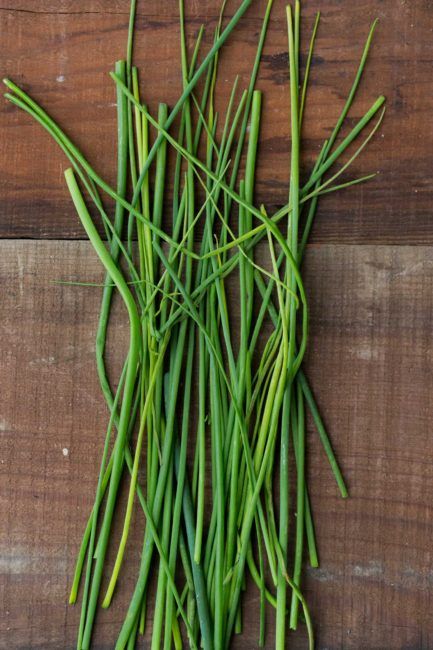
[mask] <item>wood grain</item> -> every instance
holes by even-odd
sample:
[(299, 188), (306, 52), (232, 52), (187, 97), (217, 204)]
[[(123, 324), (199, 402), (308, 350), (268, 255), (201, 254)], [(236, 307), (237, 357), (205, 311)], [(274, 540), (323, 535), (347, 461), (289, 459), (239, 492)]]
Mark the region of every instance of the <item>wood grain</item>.
[[(307, 286), (311, 301), (311, 334), (308, 371), (350, 486), (351, 498), (344, 502), (340, 499), (313, 427), (309, 432), (309, 478), (322, 567), (306, 572), (306, 593), (315, 621), (319, 650), (425, 650), (433, 647), (431, 519), (433, 480), (431, 425), (433, 414), (433, 364), (431, 342), (433, 247), (320, 245), (309, 249), (306, 262)], [(0, 250), (1, 307), (0, 312), (2, 408), (0, 426), (0, 510), (2, 517), (0, 544), (0, 648), (53, 650), (74, 648), (78, 610), (65, 605), (78, 544), (92, 500), (107, 413), (100, 395), (94, 364), (93, 342), (99, 306), (99, 289), (55, 285), (52, 280), (85, 278), (98, 282), (103, 274), (88, 242), (47, 242), (1, 241)], [(106, 650), (112, 647), (134, 582), (140, 544), (139, 525), (134, 526), (125, 570), (112, 608), (99, 617), (95, 648)], [(256, 590), (249, 589), (245, 605), (245, 634), (234, 644), (234, 648), (257, 648), (258, 602)], [(111, 342), (123, 347), (128, 331), (126, 316), (117, 304)], [(290, 636), (290, 648), (306, 648), (303, 632)], [(118, 371), (122, 356), (111, 359), (111, 368)], [(271, 618), (267, 648), (271, 648), (273, 622)]]
[[(430, 68), (433, 58), (433, 15), (431, 0), (402, 1), (388, 0), (364, 0), (354, 3), (332, 0), (322, 3), (304, 0), (304, 52), (316, 9), (322, 10), (322, 16), (313, 68), (305, 131), (304, 170), (308, 170), (319, 147), (334, 124), (349, 90), (369, 27), (375, 16), (380, 19), (369, 63), (349, 123), (362, 114), (381, 92), (388, 96), (388, 112), (383, 128), (374, 142), (353, 167), (353, 177), (380, 169), (382, 175), (368, 185), (325, 198), (313, 236), (315, 242), (382, 243), (427, 243), (433, 240), (431, 221), (433, 150), (433, 81)], [(0, 10), (0, 64), (2, 76), (10, 76), (32, 93), (69, 133), (106, 180), (114, 181), (115, 123), (114, 88), (107, 74), (117, 58), (124, 56), (128, 18), (128, 0), (103, 1), (3, 0)], [(44, 132), (25, 115), (5, 102), (0, 109), (1, 146), (0, 151), (0, 237), (84, 238), (80, 224), (71, 214), (69, 198), (63, 180), (64, 158)], [(259, 158), (259, 181), (256, 200), (272, 208), (286, 202), (290, 143), (289, 139), (287, 50), (283, 0), (276, 0), (258, 84), (264, 92), (264, 119)], [(153, 111), (161, 99), (173, 105), (180, 92), (180, 71), (178, 67), (179, 34), (176, 1), (138, 3), (136, 61), (142, 71), (143, 95)], [(251, 67), (265, 2), (260, 0), (253, 3), (222, 54), (218, 105), (224, 107), (235, 75), (240, 74), (240, 88), (246, 84)], [(186, 3), (191, 42), (202, 21), (206, 26), (205, 49), (209, 47), (220, 4), (207, 0)], [(238, 5), (231, 1), (228, 14)]]
[[(340, 500), (313, 428), (309, 432), (309, 477), (322, 566), (305, 574), (305, 591), (315, 621), (318, 650), (433, 650), (433, 564), (431, 536), (433, 476), (431, 426), (433, 415), (433, 355), (431, 343), (433, 260), (432, 202), (433, 198), (433, 8), (431, 0), (361, 0), (357, 2), (303, 0), (303, 52), (318, 8), (322, 13), (305, 124), (303, 166), (307, 173), (322, 141), (330, 132), (349, 89), (371, 21), (380, 18), (366, 72), (348, 126), (368, 108), (380, 92), (387, 96), (387, 116), (378, 135), (352, 169), (353, 177), (380, 169), (380, 177), (369, 184), (322, 200), (305, 266), (311, 313), (311, 340), (306, 366), (350, 486), (351, 499)], [(77, 240), (85, 238), (62, 179), (66, 161), (39, 126), (6, 102), (0, 104), (0, 516), (0, 648), (19, 650), (74, 649), (79, 610), (66, 605), (76, 552), (93, 496), (107, 413), (99, 390), (94, 361), (94, 337), (99, 307), (99, 290), (55, 285), (53, 279), (101, 280), (102, 272), (89, 244)], [(21, 84), (54, 116), (107, 181), (115, 182), (115, 96), (108, 72), (125, 52), (129, 0), (0, 0), (0, 72)], [(283, 0), (275, 0), (258, 86), (264, 91), (264, 121), (261, 136), (256, 200), (272, 208), (286, 202), (290, 143), (289, 138), (287, 50)], [(139, 0), (135, 52), (144, 96), (153, 112), (161, 99), (173, 106), (180, 92), (178, 9), (176, 1)], [(242, 87), (247, 83), (266, 0), (255, 0), (222, 52), (217, 105), (223, 110), (237, 73)], [(136, 515), (127, 562), (112, 608), (99, 616), (94, 648), (111, 649), (133, 587), (139, 555), (141, 522)], [(206, 26), (204, 51), (210, 47), (220, 2), (192, 0), (186, 4), (190, 45), (203, 21)], [(245, 632), (233, 645), (244, 650), (258, 647), (258, 600), (256, 591), (249, 587), (244, 604)], [(117, 304), (110, 341), (121, 351), (109, 360), (111, 371), (118, 372), (129, 331), (123, 310)], [(307, 646), (303, 631), (289, 637), (289, 647), (300, 650)], [(269, 649), (272, 645), (273, 618), (269, 618)], [(227, 15), (239, 4), (230, 0)]]

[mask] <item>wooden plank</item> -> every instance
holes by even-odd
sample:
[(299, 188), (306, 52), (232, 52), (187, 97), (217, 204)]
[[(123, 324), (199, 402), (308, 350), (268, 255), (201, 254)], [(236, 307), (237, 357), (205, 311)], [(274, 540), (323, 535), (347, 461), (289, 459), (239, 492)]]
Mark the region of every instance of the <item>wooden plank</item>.
[[(311, 337), (307, 364), (310, 378), (350, 486), (351, 498), (343, 502), (339, 497), (314, 429), (309, 430), (309, 480), (321, 559), (321, 569), (307, 571), (305, 590), (315, 622), (319, 649), (392, 650), (433, 648), (431, 520), (433, 480), (431, 422), (433, 415), (433, 364), (431, 344), (433, 247), (320, 245), (309, 249), (305, 267), (311, 306)], [(73, 648), (79, 610), (66, 605), (76, 551), (93, 495), (107, 414), (99, 391), (94, 364), (93, 343), (99, 305), (99, 289), (53, 285), (55, 279), (99, 281), (103, 274), (88, 242), (0, 242), (1, 308), (0, 312), (2, 405), (0, 424), (0, 509), (3, 524), (0, 531), (0, 648), (42, 648), (48, 650)], [(94, 648), (111, 649), (132, 589), (139, 554), (141, 522), (137, 514), (125, 568), (111, 609), (99, 616)], [(234, 644), (235, 648), (257, 648), (258, 592), (248, 589), (245, 606), (245, 634)], [(117, 304), (111, 341), (121, 351), (126, 347), (128, 330), (126, 316)], [(306, 648), (303, 631), (290, 637), (291, 648)], [(119, 371), (122, 352), (111, 359), (111, 369)], [(271, 618), (267, 648), (271, 648), (273, 622)]]
[[(329, 0), (324, 4), (305, 0), (304, 52), (316, 9), (322, 10), (322, 17), (312, 75), (312, 84), (306, 119), (304, 168), (309, 169), (323, 139), (329, 134), (349, 90), (369, 25), (375, 17), (381, 18), (371, 56), (350, 122), (362, 114), (382, 91), (388, 98), (388, 113), (381, 133), (353, 167), (351, 177), (380, 169), (382, 175), (370, 185), (325, 198), (313, 237), (316, 242), (423, 243), (432, 241), (431, 219), (433, 150), (432, 106), (433, 15), (429, 0), (396, 4), (394, 0), (366, 0), (342, 5), (341, 0)], [(114, 183), (115, 121), (114, 88), (107, 74), (115, 59), (124, 56), (128, 18), (128, 0), (111, 2), (72, 0), (34, 2), (21, 0), (0, 7), (0, 58), (3, 72), (23, 85), (50, 111), (94, 163), (103, 177)], [(0, 237), (83, 238), (82, 229), (73, 215), (62, 175), (66, 161), (45, 133), (24, 114), (4, 102), (0, 112), (0, 128), (3, 135), (0, 150)], [(264, 121), (259, 159), (259, 180), (256, 199), (272, 208), (286, 202), (290, 144), (289, 136), (286, 33), (283, 0), (276, 0), (258, 85), (264, 92)], [(138, 2), (136, 60), (141, 70), (144, 97), (154, 111), (160, 99), (173, 105), (180, 92), (180, 73), (178, 66), (179, 35), (177, 2)], [(262, 0), (253, 3), (221, 57), (221, 82), (217, 99), (219, 106), (224, 107), (235, 75), (240, 74), (240, 88), (246, 86), (265, 4)], [(205, 48), (209, 47), (220, 4), (208, 0), (186, 4), (191, 41), (202, 21), (206, 24)], [(230, 2), (229, 12), (238, 4)]]

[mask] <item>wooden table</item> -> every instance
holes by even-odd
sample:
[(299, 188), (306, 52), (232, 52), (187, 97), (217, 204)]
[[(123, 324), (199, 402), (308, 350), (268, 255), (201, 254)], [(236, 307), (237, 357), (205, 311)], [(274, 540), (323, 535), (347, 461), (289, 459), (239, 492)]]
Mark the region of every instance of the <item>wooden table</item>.
[[(361, 115), (381, 92), (387, 95), (388, 112), (381, 131), (352, 169), (351, 177), (380, 169), (380, 176), (367, 185), (323, 199), (305, 265), (311, 312), (311, 340), (306, 365), (350, 488), (351, 499), (341, 501), (312, 427), (309, 439), (309, 479), (320, 553), (321, 568), (305, 572), (305, 591), (315, 622), (318, 649), (423, 650), (433, 647), (433, 557), (432, 534), (433, 454), (433, 363), (432, 340), (433, 280), (433, 5), (431, 0), (329, 0), (320, 3), (304, 0), (306, 35), (317, 9), (322, 11), (306, 119), (306, 170), (335, 121), (350, 86), (371, 20), (380, 18), (374, 45), (350, 122)], [(77, 548), (93, 496), (107, 413), (98, 387), (93, 350), (100, 295), (98, 290), (55, 285), (53, 279), (101, 280), (101, 268), (83, 234), (63, 181), (64, 157), (39, 126), (6, 102), (1, 104), (0, 299), (0, 405), (0, 648), (51, 650), (73, 648), (79, 611), (66, 605)], [(116, 59), (124, 56), (128, 17), (128, 0), (5, 0), (0, 10), (0, 59), (2, 72), (24, 86), (52, 113), (108, 180), (114, 181), (115, 94), (107, 74)], [(286, 201), (289, 163), (288, 83), (284, 2), (276, 0), (258, 86), (264, 91), (264, 113), (256, 201), (274, 207)], [(173, 105), (179, 93), (177, 2), (139, 2), (136, 47), (144, 96), (153, 110), (160, 98)], [(246, 83), (265, 3), (257, 0), (244, 18), (221, 56), (221, 88), (217, 101), (226, 101), (235, 73)], [(111, 609), (99, 617), (94, 648), (110, 649), (123, 616), (139, 556), (140, 536), (134, 531), (127, 567)], [(207, 0), (186, 3), (190, 33), (195, 34), (201, 22), (206, 22), (208, 47), (220, 4)], [(257, 593), (250, 589), (245, 602), (245, 633), (235, 647), (257, 648)], [(128, 325), (119, 308), (111, 341), (123, 347)], [(290, 636), (289, 648), (306, 648), (303, 631)], [(111, 369), (118, 369), (121, 357), (111, 359)]]

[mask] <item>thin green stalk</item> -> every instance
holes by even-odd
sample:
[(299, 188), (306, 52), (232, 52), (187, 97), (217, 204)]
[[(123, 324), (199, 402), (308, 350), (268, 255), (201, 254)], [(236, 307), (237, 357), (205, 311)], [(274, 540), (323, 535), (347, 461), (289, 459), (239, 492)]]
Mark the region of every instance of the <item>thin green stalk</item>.
[[(236, 544), (237, 524), (239, 500), (238, 490), (239, 468), (241, 449), (241, 435), (235, 426), (233, 429), (233, 443), (231, 465), (229, 505), (228, 531), (227, 538), (226, 563), (228, 567), (232, 566), (236, 549)], [(239, 363), (238, 364), (239, 368), (243, 370), (247, 361), (246, 356), (248, 331), (247, 326), (248, 315), (247, 308), (247, 304), (245, 266), (245, 261), (243, 256), (240, 261), (239, 269), (240, 283), (240, 308), (241, 322)], [(239, 228), (241, 232), (244, 227), (245, 216), (243, 208), (239, 209)], [(241, 381), (239, 383), (238, 399), (242, 402), (244, 398)], [(243, 196), (245, 190), (243, 181), (241, 181), (240, 191), (240, 195)]]
[(127, 645), (127, 650), (135, 650), (139, 625), (139, 618), (137, 617)]
[(128, 30), (127, 45), (127, 56), (126, 58), (127, 68), (130, 72), (132, 66), (133, 46), (134, 33), (136, 10), (136, 0), (131, 0), (130, 5), (130, 10)]
[(130, 485), (123, 529), (113, 570), (102, 605), (103, 609), (109, 607), (116, 584), (123, 558), (129, 533), (132, 515), (134, 498), (138, 477), (138, 472), (145, 426), (147, 417), (152, 405), (154, 387), (164, 360), (165, 351), (169, 340), (169, 334), (165, 338), (159, 351), (158, 358), (149, 383), (144, 404), (141, 411), (140, 420), (140, 425), (136, 444), (133, 468)]
[[(100, 469), (92, 514), (90, 536), (87, 554), (88, 555), (82, 604), (78, 634), (77, 645), (78, 650), (81, 650), (82, 641), (87, 612), (88, 597), (90, 587), (94, 548), (95, 546), (97, 522), (99, 511), (99, 507), (103, 497), (104, 487), (104, 475), (106, 467), (112, 430), (116, 414), (118, 404), (123, 387), (127, 369), (128, 361), (126, 360), (112, 406), (106, 434), (101, 462)], [(71, 592), (69, 602), (75, 602), (76, 598), (79, 580), (81, 576), (81, 569), (77, 575), (77, 567)]]
[(89, 214), (74, 176), (73, 169), (68, 169), (65, 173), (66, 182), (78, 214), (85, 230), (98, 256), (115, 283), (127, 309), (130, 321), (130, 342), (124, 391), (120, 413), (117, 440), (106, 506), (98, 543), (98, 551), (90, 593), (86, 623), (84, 630), (82, 646), (85, 650), (89, 648), (98, 595), (102, 577), (103, 565), (107, 548), (111, 525), (123, 465), (124, 451), (131, 408), (132, 398), (137, 371), (140, 349), (140, 324), (136, 304), (122, 274), (115, 264), (110, 254), (106, 249), (97, 231)]
[(309, 47), (305, 70), (303, 83), (302, 87), (300, 104), (299, 111), (299, 129), (301, 134), (306, 100), (306, 96), (308, 85), (310, 73), (312, 59), (314, 50), (315, 41), (320, 20), (320, 12), (317, 12)]
[[(296, 586), (300, 588), (300, 582), (303, 554), (304, 525), (305, 503), (305, 433), (304, 410), (304, 398), (301, 385), (297, 383), (297, 440), (294, 440), (294, 444), (297, 444), (297, 492), (296, 521), (296, 532), (295, 555), (293, 575), (293, 581)], [(290, 614), (290, 626), (292, 630), (297, 628), (299, 600), (294, 592), (292, 595)]]
[(222, 451), (223, 446), (222, 439), (223, 432), (221, 419), (220, 406), (220, 398), (218, 394), (219, 385), (217, 377), (217, 372), (214, 359), (211, 357), (210, 361), (211, 415), (211, 428), (214, 439), (214, 450), (215, 466), (213, 478), (217, 505), (216, 556), (215, 583), (215, 613), (214, 644), (215, 648), (222, 648), (224, 635), (224, 592), (223, 588), (224, 572), (225, 526), (225, 500), (224, 473), (222, 461), (223, 456)]
[[(241, 404), (244, 399), (246, 374), (245, 370), (248, 359), (247, 354), (253, 310), (253, 292), (254, 286), (253, 269), (249, 261), (243, 255), (239, 265), (240, 281), (240, 293), (241, 315), (240, 349), (238, 363), (238, 388), (237, 397)], [(251, 203), (253, 199), (255, 170), (259, 132), (261, 104), (261, 95), (260, 91), (254, 91), (252, 98), (251, 120), (246, 163), (245, 182), (240, 184), (240, 196)], [(235, 427), (233, 437), (231, 466), (230, 491), (229, 528), (226, 554), (228, 567), (232, 565), (235, 552), (236, 525), (238, 514), (238, 483), (241, 446), (241, 434)], [(239, 230), (240, 234), (251, 228), (251, 215), (240, 205), (239, 212)]]
[[(173, 510), (169, 560), (171, 569), (174, 573), (177, 555), (177, 549), (179, 544), (181, 519), (184, 485), (186, 473), (187, 452), (189, 416), (192, 384), (194, 327), (190, 326), (190, 329), (187, 348), (187, 356), (185, 370), (184, 394), (179, 461), (179, 468), (177, 474), (177, 485)], [(170, 594), (167, 593), (165, 613), (165, 628), (164, 647), (170, 650), (171, 646), (171, 624), (174, 612), (173, 600)], [(206, 626), (203, 622), (202, 627)]]
[(259, 647), (265, 647), (266, 631), (266, 597), (265, 576), (264, 561), (263, 556), (262, 545), (258, 526), (256, 525), (257, 533), (258, 531), (257, 539), (259, 560), (260, 582), (260, 615), (259, 638)]
[[(299, 127), (299, 106), (298, 89), (299, 67), (299, 2), (295, 2), (295, 20), (293, 25), (291, 6), (286, 7), (289, 51), (290, 86), (291, 142), (290, 192), (289, 202), (292, 208), (288, 226), (288, 238), (293, 256), (297, 259), (300, 190), (299, 185), (299, 150), (300, 146)], [(294, 376), (292, 369), (296, 345), (296, 309), (293, 299), (288, 296), (286, 303), (289, 314), (289, 344), (287, 356), (287, 369), (288, 379), (283, 402), (283, 424), (281, 434), (280, 463), (280, 520), (279, 541), (284, 561), (287, 564), (288, 542), (288, 504), (289, 482), (288, 459), (289, 435), (289, 418), (291, 402), (291, 383)], [(276, 650), (284, 650), (286, 643), (286, 604), (287, 584), (283, 574), (280, 569), (277, 585), (276, 642)], [(290, 269), (287, 269), (287, 276), (292, 290), (296, 288), (295, 279)]]
[[(213, 633), (205, 580), (202, 565), (193, 561), (194, 551), (194, 540), (195, 534), (193, 504), (188, 480), (185, 476), (185, 481), (183, 495), (183, 510), (187, 540), (188, 548), (191, 560), (191, 565), (196, 596), (197, 607), (201, 623), (202, 644), (204, 650), (213, 650)], [(176, 474), (178, 474), (180, 450), (178, 444), (175, 449), (175, 462)]]
[[(112, 452), (110, 459), (107, 465), (102, 479), (99, 499), (95, 499), (95, 501), (85, 529), (76, 562), (73, 581), (69, 599), (69, 603), (72, 604), (76, 603), (81, 576), (86, 554), (90, 539), (93, 522), (105, 493), (109, 483), (114, 459), (114, 453)], [(128, 440), (130, 439), (135, 422), (139, 401), (139, 395), (137, 391), (134, 403), (132, 416), (129, 425), (128, 436)], [(114, 400), (112, 395), (110, 395), (110, 401), (108, 405), (110, 412), (114, 413), (114, 424), (118, 427), (118, 414), (114, 407)], [(128, 458), (131, 458), (128, 446), (126, 449), (126, 459), (128, 464)], [(126, 362), (122, 373), (126, 370)], [(139, 486), (137, 486), (137, 493), (139, 493)], [(130, 463), (132, 469), (132, 459)]]
[(266, 600), (275, 610), (276, 607), (276, 598), (270, 592), (266, 587), (266, 584), (263, 584), (259, 571), (258, 571), (254, 561), (251, 545), (250, 546), (247, 553), (247, 564), (252, 577), (255, 583), (258, 587), (260, 591), (264, 588)]
[(347, 499), (348, 493), (343, 476), (333, 451), (331, 443), (328, 436), (310, 388), (304, 375), (300, 373), (299, 378), (304, 395), (314, 419), (321, 441), (339, 488), (342, 497)]
[[(164, 621), (169, 624), (170, 645), (171, 647), (172, 627), (172, 616), (168, 621), (166, 609), (164, 607), (167, 595), (166, 584), (166, 577), (164, 572), (160, 570), (158, 574), (158, 579), (152, 633), (151, 650), (160, 650), (162, 647), (162, 632)], [(161, 540), (167, 555), (169, 551), (171, 557), (173, 548), (170, 544), (170, 532), (172, 512), (173, 474), (170, 470), (167, 482), (167, 486), (164, 501), (164, 506), (162, 526), (162, 536)], [(173, 573), (173, 567), (169, 566)]]
[[(312, 517), (311, 509), (307, 487), (305, 483), (304, 496), (305, 529), (308, 547), (310, 566), (316, 569), (319, 565), (318, 556), (316, 544), (314, 527)], [(300, 460), (298, 450), (298, 427), (297, 416), (294, 410), (292, 412), (292, 421), (291, 425), (294, 444), (294, 449), (296, 468), (297, 473), (298, 471), (298, 465)], [(299, 380), (300, 371), (297, 377), (297, 391), (301, 386)]]
[(359, 86), (365, 66), (375, 30), (378, 22), (377, 18), (372, 24), (364, 47), (359, 66), (356, 73), (354, 81), (344, 106), (331, 135), (328, 141), (328, 148), (327, 153), (331, 150), (338, 135), (345, 119), (352, 105), (354, 98)]
[[(205, 354), (205, 342), (201, 333), (198, 333), (199, 347), (199, 398), (199, 405), (197, 437), (198, 445), (198, 479), (196, 509), (196, 531), (194, 545), (194, 562), (200, 565), (202, 550), (202, 546), (204, 522), (205, 496), (206, 458), (206, 380), (208, 372), (207, 365), (207, 360)], [(203, 319), (202, 310), (200, 314)]]
[[(166, 175), (167, 157), (167, 147), (165, 141), (160, 147), (157, 154), (155, 179), (154, 188), (153, 207), (152, 222), (160, 229), (162, 226), (162, 219), (164, 200), (164, 195)], [(166, 122), (168, 110), (168, 106), (164, 103), (159, 104), (158, 117), (158, 123), (162, 125)], [(154, 262), (155, 268), (157, 263), (157, 259), (154, 255)], [(154, 234), (154, 238), (158, 239), (158, 237)], [(156, 268), (154, 270), (156, 273)]]

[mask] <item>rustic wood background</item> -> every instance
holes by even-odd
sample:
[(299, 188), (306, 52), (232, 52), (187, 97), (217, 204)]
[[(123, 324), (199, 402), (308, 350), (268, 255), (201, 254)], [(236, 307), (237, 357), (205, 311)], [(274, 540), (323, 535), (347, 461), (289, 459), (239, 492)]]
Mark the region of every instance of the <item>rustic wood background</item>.
[[(350, 486), (351, 499), (341, 502), (313, 430), (310, 436), (309, 475), (322, 567), (306, 574), (305, 582), (320, 650), (433, 650), (433, 558), (432, 535), (433, 453), (433, 354), (432, 349), (433, 271), (433, 2), (429, 0), (304, 1), (304, 27), (307, 34), (317, 8), (322, 14), (307, 110), (305, 167), (333, 125), (349, 87), (371, 20), (381, 18), (352, 119), (362, 114), (380, 92), (387, 95), (388, 112), (382, 130), (357, 164), (353, 176), (380, 169), (380, 177), (368, 185), (323, 199), (305, 265), (312, 316), (308, 370)], [(0, 649), (73, 649), (79, 610), (66, 605), (76, 551), (92, 499), (106, 413), (97, 383), (93, 348), (99, 301), (99, 290), (54, 285), (51, 280), (78, 277), (99, 281), (102, 272), (76, 217), (63, 180), (65, 159), (39, 126), (6, 102), (0, 104), (0, 387)], [(107, 179), (114, 180), (115, 96), (107, 72), (124, 53), (128, 16), (128, 0), (3, 0), (0, 10), (0, 73), (19, 82), (44, 104)], [(265, 91), (257, 199), (272, 207), (282, 204), (287, 194), (289, 140), (286, 35), (283, 1), (276, 0), (258, 86)], [(160, 99), (173, 104), (179, 92), (177, 2), (141, 1), (138, 7), (136, 59), (141, 68), (144, 94), (152, 109)], [(219, 101), (225, 101), (236, 72), (245, 80), (251, 64), (265, 2), (256, 0), (222, 53)], [(122, 618), (127, 597), (117, 596), (111, 609), (99, 617), (95, 648), (109, 649)], [(207, 45), (220, 7), (216, 0), (186, 2), (190, 33), (194, 35), (202, 21), (207, 25)], [(244, 649), (257, 647), (257, 595), (252, 591), (245, 605), (245, 635), (234, 645)], [(139, 549), (138, 536), (120, 590), (124, 594), (132, 588)], [(119, 343), (125, 338), (126, 324), (120, 312), (113, 336)], [(306, 648), (303, 632), (290, 636), (288, 648)]]

